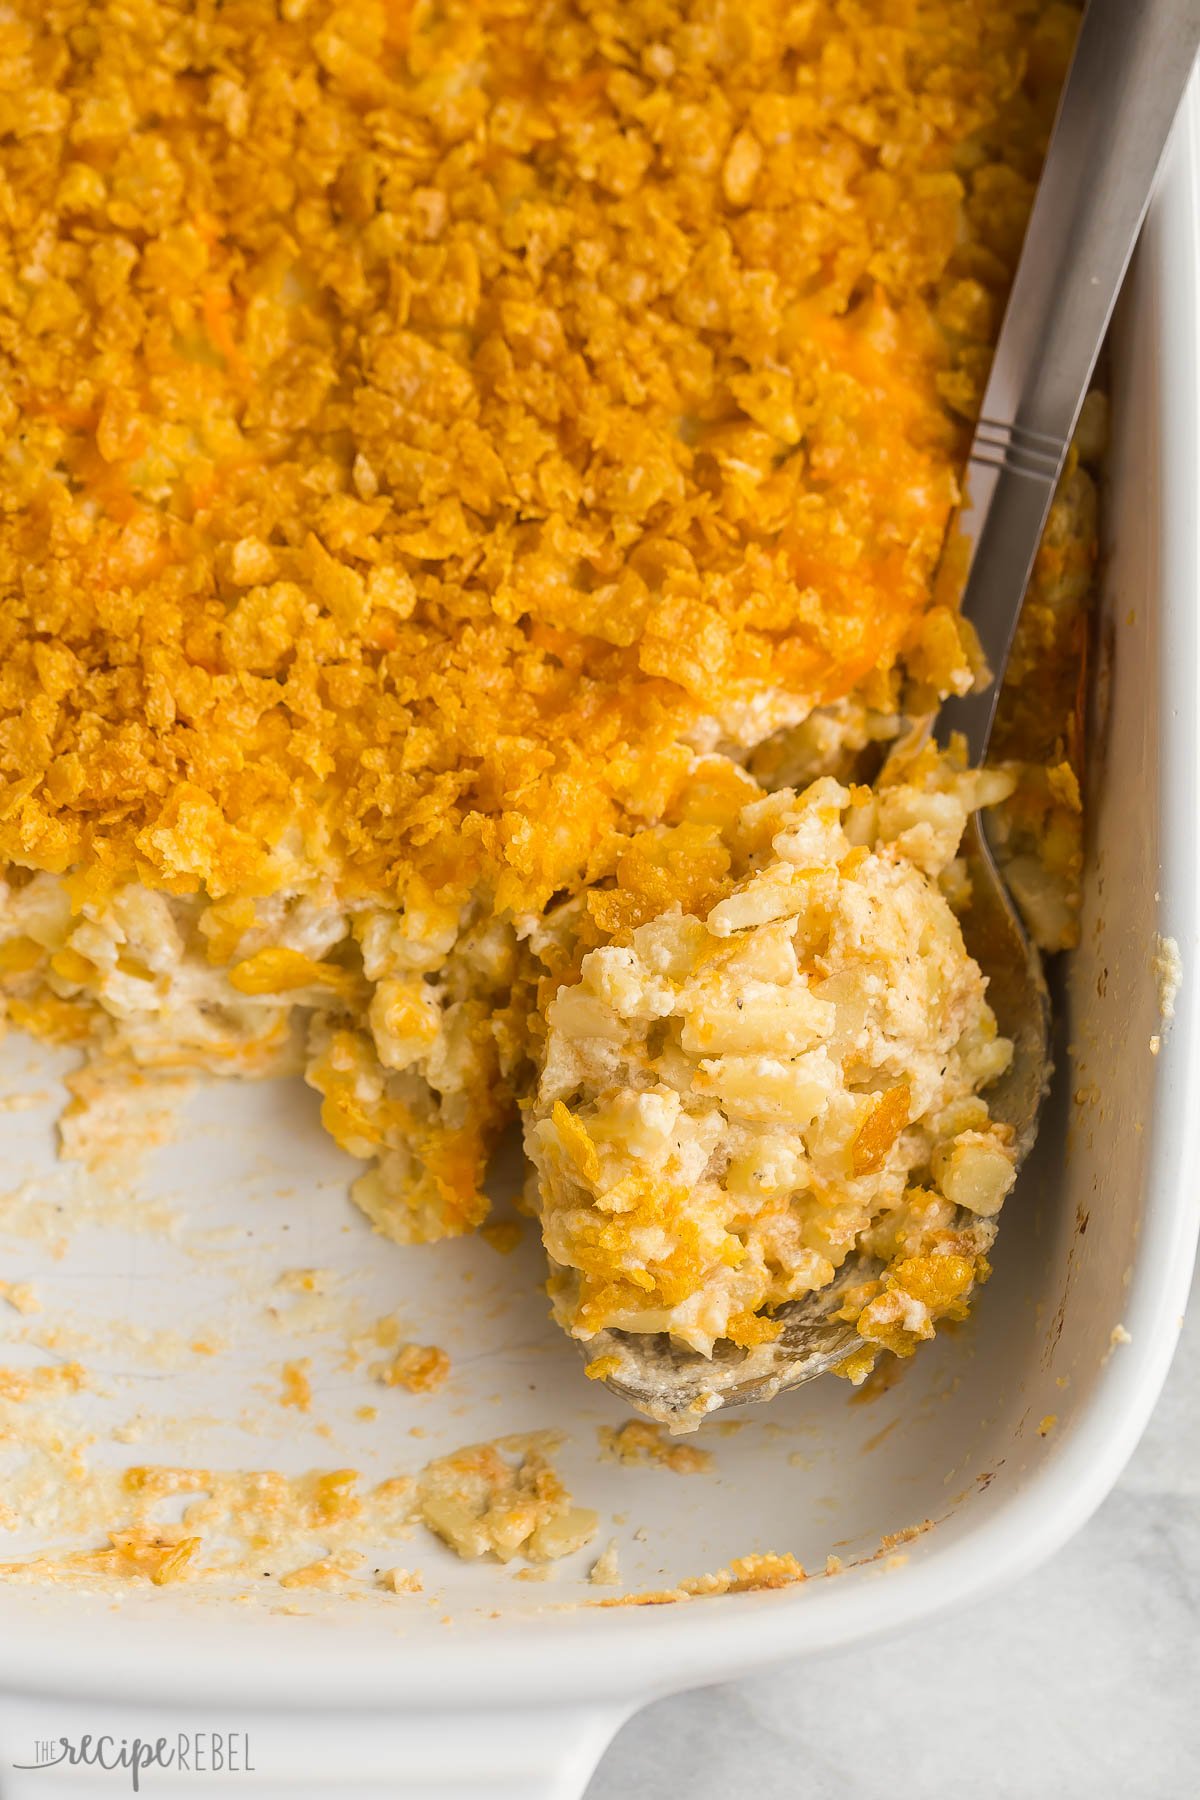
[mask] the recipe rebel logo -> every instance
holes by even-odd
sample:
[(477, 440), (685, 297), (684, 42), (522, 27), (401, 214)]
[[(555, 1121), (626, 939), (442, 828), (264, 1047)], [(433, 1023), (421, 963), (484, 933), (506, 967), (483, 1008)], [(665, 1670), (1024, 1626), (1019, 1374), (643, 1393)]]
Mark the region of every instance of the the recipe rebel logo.
[(33, 1760), (11, 1763), (12, 1769), (26, 1771), (75, 1768), (124, 1774), (133, 1793), (142, 1792), (143, 1777), (156, 1770), (210, 1777), (255, 1773), (249, 1734), (244, 1732), (200, 1731), (175, 1733), (145, 1740), (137, 1736), (85, 1733), (74, 1739), (65, 1736), (37, 1739), (33, 1746)]

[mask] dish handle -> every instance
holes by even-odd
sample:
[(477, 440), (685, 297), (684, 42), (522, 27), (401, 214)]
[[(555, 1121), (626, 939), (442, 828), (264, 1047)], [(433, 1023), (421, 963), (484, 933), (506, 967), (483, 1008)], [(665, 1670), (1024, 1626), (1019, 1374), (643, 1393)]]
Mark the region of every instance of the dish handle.
[[(177, 1800), (257, 1791), (276, 1800), (325, 1800), (334, 1792), (346, 1800), (579, 1800), (611, 1739), (634, 1708), (626, 1704), (405, 1711), (401, 1703), (392, 1714), (252, 1712), (218, 1718), (185, 1709), (0, 1695), (0, 1793), (4, 1800), (67, 1800), (82, 1793), (123, 1798), (131, 1793)], [(134, 1781), (132, 1760), (141, 1763)]]

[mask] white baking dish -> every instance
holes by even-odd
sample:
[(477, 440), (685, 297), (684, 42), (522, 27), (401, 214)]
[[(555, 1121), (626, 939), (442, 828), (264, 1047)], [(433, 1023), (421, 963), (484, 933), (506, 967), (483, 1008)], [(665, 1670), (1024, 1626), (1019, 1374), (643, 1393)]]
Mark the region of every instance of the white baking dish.
[[(618, 1537), (625, 1589), (661, 1588), (753, 1550), (790, 1551), (817, 1572), (833, 1551), (853, 1568), (788, 1589), (656, 1607), (593, 1609), (586, 1551), (538, 1585), (492, 1563), (459, 1564), (430, 1543), (380, 1546), (380, 1556), (423, 1567), (427, 1596), (329, 1596), (286, 1614), (274, 1584), (239, 1602), (191, 1588), (136, 1588), (123, 1597), (0, 1583), (0, 1794), (43, 1797), (129, 1778), (11, 1767), (36, 1760), (36, 1742), (93, 1731), (150, 1739), (173, 1730), (248, 1732), (259, 1792), (576, 1795), (612, 1731), (635, 1706), (671, 1690), (884, 1632), (969, 1600), (1039, 1562), (1077, 1528), (1108, 1491), (1145, 1425), (1173, 1351), (1195, 1251), (1200, 1140), (1200, 1021), (1196, 986), (1200, 681), (1198, 107), (1192, 91), (1113, 335), (1114, 440), (1106, 526), (1109, 548), (1097, 662), (1086, 918), (1064, 1012), (1064, 1067), (1035, 1158), (1006, 1209), (995, 1274), (969, 1327), (924, 1351), (895, 1388), (864, 1407), (832, 1380), (786, 1398), (734, 1436), (713, 1436), (716, 1473), (686, 1477), (599, 1461), (594, 1428), (623, 1416), (543, 1319), (534, 1246), (509, 1260), (476, 1243), (402, 1252), (375, 1239), (341, 1198), (348, 1166), (320, 1136), (303, 1090), (211, 1086), (196, 1097), (187, 1129), (146, 1175), (146, 1195), (177, 1198), (180, 1233), (80, 1228), (59, 1260), (35, 1236), (0, 1234), (1, 1274), (36, 1282), (47, 1306), (100, 1339), (120, 1312), (150, 1326), (225, 1323), (233, 1346), (164, 1375), (125, 1348), (96, 1351), (95, 1457), (299, 1468), (349, 1463), (377, 1476), (478, 1438), (549, 1425), (572, 1434), (562, 1464), (578, 1499), (607, 1515), (599, 1538)], [(366, 1313), (399, 1306), (412, 1337), (448, 1348), (457, 1374), (437, 1398), (368, 1394), (338, 1367), (334, 1327), (326, 1349), (284, 1335), (261, 1306), (274, 1274), (296, 1264), (336, 1267)], [(34, 1172), (45, 1219), (53, 1188), (51, 1104), (0, 1116), (1, 1189)], [(313, 1354), (314, 1414), (285, 1413), (264, 1397), (281, 1359)], [(1185, 970), (1172, 1022), (1162, 1022), (1153, 963), (1158, 933), (1177, 941)], [(26, 1045), (8, 1039), (4, 1084), (39, 1088)], [(889, 1534), (929, 1521), (897, 1567), (870, 1555)], [(216, 1777), (151, 1774), (148, 1791), (207, 1791)], [(136, 1449), (107, 1441), (109, 1428), (139, 1410), (147, 1423)], [(366, 1397), (382, 1406), (374, 1425), (353, 1417)], [(232, 1422), (248, 1397), (260, 1403), (256, 1419)], [(2, 1556), (40, 1549), (29, 1535)], [(4, 1361), (35, 1356), (17, 1340)]]

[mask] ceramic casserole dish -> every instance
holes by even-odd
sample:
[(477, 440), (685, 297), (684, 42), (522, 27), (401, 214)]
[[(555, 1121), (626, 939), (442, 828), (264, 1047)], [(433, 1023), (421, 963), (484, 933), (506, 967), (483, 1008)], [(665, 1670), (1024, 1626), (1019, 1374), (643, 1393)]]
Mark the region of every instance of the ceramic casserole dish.
[[(1058, 1076), (1037, 1149), (1005, 1211), (994, 1275), (968, 1326), (929, 1345), (895, 1386), (861, 1405), (840, 1382), (820, 1381), (727, 1432), (702, 1436), (712, 1464), (684, 1477), (666, 1462), (633, 1469), (598, 1452), (598, 1432), (625, 1417), (540, 1314), (534, 1246), (505, 1259), (474, 1240), (409, 1254), (382, 1244), (342, 1200), (347, 1166), (285, 1084), (213, 1084), (191, 1096), (184, 1124), (124, 1204), (70, 1218), (51, 1150), (59, 1064), (9, 1037), (2, 1086), (30, 1093), (30, 1105), (1, 1117), (6, 1264), (59, 1309), (95, 1376), (75, 1404), (95, 1463), (305, 1470), (346, 1463), (376, 1481), (473, 1441), (548, 1429), (566, 1434), (556, 1463), (617, 1548), (619, 1587), (589, 1582), (597, 1542), (537, 1582), (489, 1559), (461, 1563), (432, 1541), (374, 1546), (374, 1560), (420, 1564), (420, 1593), (235, 1584), (228, 1590), (10, 1580), (0, 1585), (0, 1794), (25, 1800), (129, 1781), (54, 1756), (58, 1741), (240, 1733), (258, 1792), (577, 1797), (611, 1735), (632, 1710), (665, 1693), (892, 1631), (965, 1603), (1038, 1564), (1083, 1523), (1114, 1483), (1156, 1399), (1175, 1345), (1196, 1246), (1200, 1028), (1195, 980), (1200, 832), (1200, 523), (1200, 107), (1193, 87), (1113, 331), (1104, 587), (1092, 654), (1088, 866), (1081, 947), (1060, 974)], [(355, 1324), (396, 1307), (414, 1338), (449, 1349), (454, 1376), (418, 1407), (398, 1392), (365, 1409)], [(809, 1576), (771, 1591), (704, 1593), (701, 1577), (754, 1554), (797, 1559)], [(53, 1496), (4, 1556), (33, 1558), (64, 1534)], [(152, 1792), (218, 1791), (217, 1772), (175, 1767), (142, 1778)], [(320, 1305), (278, 1292), (279, 1271), (300, 1265), (327, 1270)], [(302, 1358), (312, 1406), (280, 1408), (277, 1371)], [(218, 1353), (172, 1355), (173, 1338), (204, 1329)], [(1177, 947), (1183, 979), (1172, 997), (1162, 977), (1165, 940)], [(25, 1349), (16, 1333), (4, 1361), (19, 1366)], [(672, 1603), (598, 1605), (667, 1594)]]

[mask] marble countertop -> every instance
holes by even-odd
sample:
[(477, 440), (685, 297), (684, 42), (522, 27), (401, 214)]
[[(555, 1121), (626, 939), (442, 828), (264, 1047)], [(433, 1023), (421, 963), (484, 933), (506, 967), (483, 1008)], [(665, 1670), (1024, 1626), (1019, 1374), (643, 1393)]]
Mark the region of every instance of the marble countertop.
[(1200, 1294), (1195, 1289), (1181, 1344), (1155, 1416), (1118, 1486), (1090, 1523), (1051, 1563), (998, 1597), (889, 1641), (657, 1703), (636, 1716), (616, 1738), (586, 1792), (588, 1800), (738, 1800), (755, 1795), (824, 1800), (891, 1800), (898, 1788), (936, 1800), (962, 1791), (975, 1800), (1190, 1800), (1200, 1792)]

